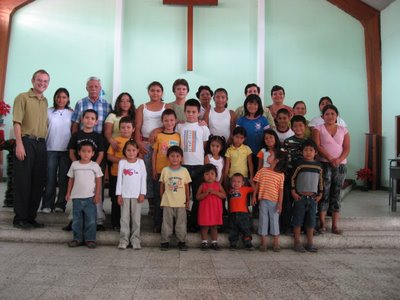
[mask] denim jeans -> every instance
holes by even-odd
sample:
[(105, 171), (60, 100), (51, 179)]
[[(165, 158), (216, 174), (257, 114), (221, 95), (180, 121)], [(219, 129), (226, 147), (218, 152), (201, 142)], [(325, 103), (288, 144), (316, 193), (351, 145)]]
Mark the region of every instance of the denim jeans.
[[(67, 180), (68, 182), (67, 174), (70, 164), (70, 162), (67, 151), (47, 151), (47, 166), (46, 185), (42, 203), (42, 208), (48, 208), (52, 209), (56, 207), (60, 208), (64, 210), (66, 206), (66, 202), (65, 198), (67, 187)], [(58, 181), (59, 190), (57, 200), (55, 204), (56, 192), (56, 187)]]
[(73, 235), (73, 239), (80, 242), (87, 241), (96, 241), (96, 218), (97, 216), (96, 205), (93, 201), (93, 197), (88, 198), (78, 198), (72, 199), (73, 203), (73, 221), (72, 225)]

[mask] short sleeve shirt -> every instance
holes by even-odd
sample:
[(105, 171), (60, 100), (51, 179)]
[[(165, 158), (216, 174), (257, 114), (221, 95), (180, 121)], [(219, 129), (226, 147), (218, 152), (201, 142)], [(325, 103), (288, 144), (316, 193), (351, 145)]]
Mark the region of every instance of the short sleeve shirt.
[(84, 141), (90, 141), (95, 147), (95, 154), (92, 159), (92, 161), (96, 161), (96, 160), (98, 156), (99, 152), (103, 152), (105, 151), (104, 146), (104, 141), (103, 136), (96, 132), (86, 133), (81, 130), (72, 135), (68, 145), (68, 150), (74, 150), (77, 157), (78, 157), (78, 153), (77, 149), (78, 149), (80, 143)]
[(176, 130), (180, 135), (181, 139), (180, 143), (183, 150), (184, 158), (184, 165), (204, 165), (204, 143), (209, 139), (210, 132), (207, 126), (201, 126), (197, 123), (191, 123), (185, 122), (185, 123), (177, 125)]
[(121, 121), (122, 116), (118, 116), (114, 113), (110, 113), (107, 117), (105, 121), (105, 123), (110, 123), (113, 125), (112, 132), (112, 137), (115, 138), (119, 136), (120, 136), (119, 125), (120, 119)]
[(243, 186), (237, 191), (231, 190), (228, 195), (229, 203), (229, 211), (230, 213), (241, 212), (248, 212), (248, 208), (247, 195), (252, 192), (253, 192), (253, 188), (251, 187)]
[(156, 163), (155, 161), (156, 165), (157, 174), (160, 174), (163, 168), (169, 165), (167, 154), (168, 148), (175, 145), (179, 147), (180, 141), (180, 135), (177, 133), (167, 133), (161, 132), (163, 133), (159, 133), (156, 137), (155, 142), (152, 147), (153, 149), (157, 150)]
[[(119, 136), (113, 139), (117, 142), (117, 143), (120, 150), (119, 151), (115, 151), (110, 145), (107, 152), (107, 154), (108, 154), (112, 155), (118, 158), (124, 158), (123, 149), (125, 145), (125, 143), (130, 139), (123, 137)], [(112, 163), (111, 169), (110, 171), (112, 176), (117, 176), (118, 174), (118, 162), (113, 162), (115, 163)]]
[(48, 109), (48, 102), (46, 98), (39, 99), (34, 93), (31, 88), (28, 92), (22, 93), (18, 95), (15, 99), (13, 107), (13, 122), (21, 124), (21, 136), (28, 135), (35, 136), (41, 138), (46, 138), (47, 133), (48, 117), (47, 111)]
[(67, 174), (67, 176), (74, 179), (74, 184), (71, 193), (71, 197), (72, 199), (93, 197), (95, 194), (95, 188), (96, 186), (95, 179), (103, 176), (103, 174), (100, 167), (97, 163), (92, 161), (87, 164), (83, 164), (78, 161), (74, 161), (71, 166)]
[(161, 202), (160, 206), (173, 207), (185, 207), (186, 200), (185, 185), (191, 182), (191, 178), (187, 169), (183, 167), (176, 170), (172, 169), (169, 167), (165, 167), (162, 171), (159, 181), (165, 184), (165, 189)]
[(279, 190), (283, 190), (284, 182), (284, 178), (285, 178), (283, 173), (279, 173), (267, 168), (261, 168), (256, 174), (252, 180), (259, 183), (259, 192), (258, 199), (269, 200), (275, 202), (279, 201)]
[(248, 161), (248, 156), (253, 153), (249, 146), (242, 144), (241, 146), (237, 148), (232, 145), (228, 148), (226, 152), (225, 157), (230, 158), (230, 169), (228, 174), (229, 178), (233, 176), (233, 174), (238, 173), (242, 174), (244, 177), (248, 178), (249, 176), (247, 161)]

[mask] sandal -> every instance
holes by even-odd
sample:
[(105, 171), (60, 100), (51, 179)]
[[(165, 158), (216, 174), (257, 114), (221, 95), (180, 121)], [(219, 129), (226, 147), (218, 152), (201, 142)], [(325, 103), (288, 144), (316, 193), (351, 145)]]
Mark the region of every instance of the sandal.
[(280, 252), (281, 250), (282, 249), (278, 246), (274, 246), (273, 248), (273, 252)]
[(302, 246), (304, 245), (298, 244), (294, 246), (294, 250), (295, 252), (304, 253), (306, 252), (305, 248)]
[(337, 228), (332, 228), (332, 230), (331, 230), (333, 234), (340, 235), (344, 234), (343, 233), (343, 230), (341, 230)]
[(325, 234), (327, 232), (327, 228), (325, 227), (320, 227), (318, 230), (319, 234)]

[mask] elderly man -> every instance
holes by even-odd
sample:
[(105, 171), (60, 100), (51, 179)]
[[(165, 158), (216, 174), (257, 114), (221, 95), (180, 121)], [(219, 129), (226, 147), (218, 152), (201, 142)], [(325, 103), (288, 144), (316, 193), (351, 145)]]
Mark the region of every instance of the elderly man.
[(45, 225), (36, 221), (37, 211), (39, 207), (45, 183), (45, 176), (47, 164), (46, 146), (45, 139), (47, 132), (47, 115), (48, 103), (43, 94), (48, 86), (50, 78), (48, 73), (44, 70), (38, 70), (33, 74), (31, 82), (33, 87), (26, 92), (18, 95), (15, 99), (13, 107), (13, 123), (16, 146), (14, 162), (14, 208), (15, 216), (13, 222), (14, 227), (22, 229), (37, 228), (41, 228)]
[[(88, 96), (78, 101), (76, 104), (74, 112), (72, 116), (72, 134), (78, 131), (83, 113), (85, 111), (88, 109), (94, 109), (98, 114), (98, 120), (97, 124), (94, 128), (94, 131), (102, 135), (103, 135), (103, 128), (104, 122), (108, 115), (112, 110), (110, 103), (101, 96), (102, 87), (100, 79), (96, 77), (90, 77), (87, 81), (86, 85), (86, 89), (88, 93)], [(106, 230), (103, 224), (105, 219), (105, 215), (103, 210), (103, 206), (102, 202), (97, 204), (97, 230)], [(103, 160), (101, 167), (104, 174), (105, 168), (105, 160)], [(104, 192), (102, 192), (102, 198), (104, 202)]]

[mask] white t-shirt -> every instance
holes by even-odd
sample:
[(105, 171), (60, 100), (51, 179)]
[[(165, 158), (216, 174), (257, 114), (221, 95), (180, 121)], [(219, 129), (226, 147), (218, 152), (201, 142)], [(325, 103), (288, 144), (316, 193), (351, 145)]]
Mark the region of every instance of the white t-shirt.
[(71, 166), (67, 174), (67, 176), (74, 179), (74, 184), (71, 193), (71, 199), (82, 198), (87, 198), (95, 196), (95, 187), (96, 189), (95, 179), (103, 176), (100, 166), (95, 162), (91, 161), (87, 164), (83, 164), (78, 161), (74, 161)]
[(207, 156), (209, 160), (209, 162), (217, 168), (218, 175), (217, 177), (217, 181), (220, 181), (222, 175), (224, 164), (224, 158), (221, 156), (218, 160), (214, 159), (212, 155), (211, 154), (207, 154)]
[[(316, 126), (325, 124), (325, 122), (321, 116), (316, 116), (309, 122), (308, 126), (310, 127), (314, 127)], [(343, 119), (341, 119), (338, 115), (337, 120), (337, 124), (343, 127), (347, 127), (347, 125)]]
[(275, 127), (274, 131), (277, 133), (280, 143), (283, 143), (285, 139), (286, 139), (294, 135), (294, 132), (289, 128), (286, 132), (282, 132), (278, 131)]
[(180, 145), (183, 151), (184, 156), (184, 160), (183, 164), (188, 165), (204, 165), (204, 143), (209, 139), (210, 132), (207, 126), (199, 126), (198, 122), (192, 123), (185, 122), (177, 125), (175, 130), (181, 135), (181, 140)]
[(47, 151), (67, 151), (67, 147), (71, 136), (71, 126), (72, 122), (71, 119), (73, 111), (69, 109), (58, 110), (54, 110), (54, 108), (48, 108), (48, 130), (46, 140), (46, 147)]
[(124, 198), (138, 198), (140, 194), (146, 195), (147, 189), (146, 184), (146, 180), (147, 174), (145, 165), (142, 159), (137, 159), (136, 163), (130, 163), (124, 159), (120, 159), (118, 166), (118, 175), (116, 189), (116, 195), (120, 195)]

